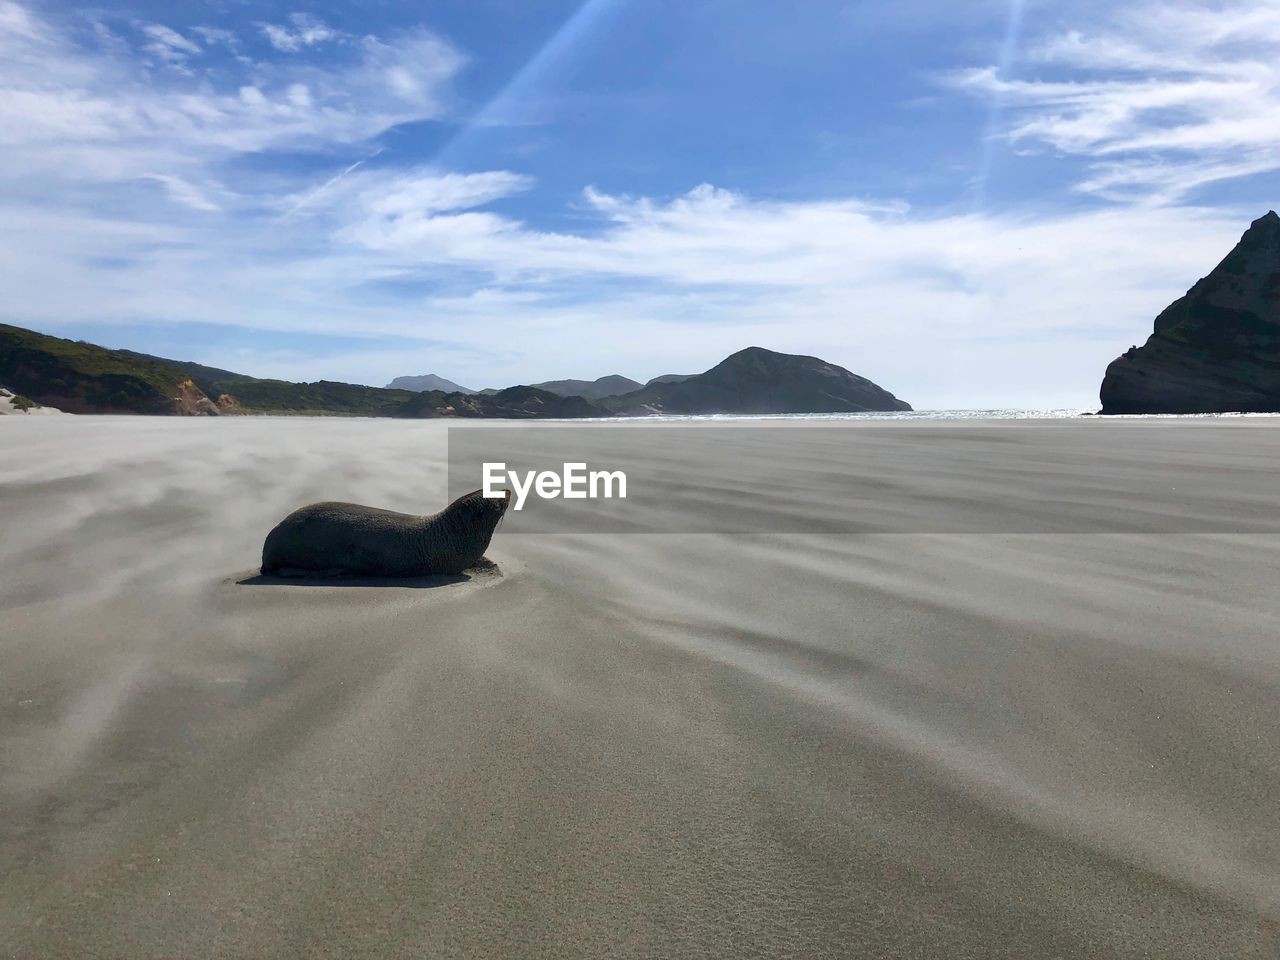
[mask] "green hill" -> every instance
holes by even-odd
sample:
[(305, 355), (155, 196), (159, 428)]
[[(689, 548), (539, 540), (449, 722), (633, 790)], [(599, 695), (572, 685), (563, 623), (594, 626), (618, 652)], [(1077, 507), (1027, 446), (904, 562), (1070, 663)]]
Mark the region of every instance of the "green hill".
[(694, 376), (658, 378), (636, 391), (602, 401), (620, 414), (664, 413), (669, 414), (768, 414), (890, 411), (909, 411), (911, 406), (869, 380), (819, 358), (778, 353), (758, 347), (750, 347), (731, 355), (708, 371)]
[(122, 413), (159, 415), (274, 414), (406, 417), (467, 417), (554, 418), (607, 416), (609, 412), (580, 398), (564, 398), (530, 387), (512, 388), (492, 397), (434, 391), (418, 392), (328, 381), (301, 383), (256, 378), (227, 370), (49, 336), (19, 327), (0, 324), (0, 384), (38, 403), (74, 413)]
[(601, 377), (592, 381), (577, 379), (571, 379), (534, 383), (533, 387), (566, 397), (579, 396), (591, 400), (598, 400), (631, 392), (642, 388), (641, 383), (621, 375), (615, 374)]
[(0, 324), (0, 383), (42, 405), (53, 406), (71, 413), (120, 413), (171, 414), (183, 382), (190, 378), (181, 370), (162, 361), (105, 349), (91, 344), (48, 336), (18, 327)]

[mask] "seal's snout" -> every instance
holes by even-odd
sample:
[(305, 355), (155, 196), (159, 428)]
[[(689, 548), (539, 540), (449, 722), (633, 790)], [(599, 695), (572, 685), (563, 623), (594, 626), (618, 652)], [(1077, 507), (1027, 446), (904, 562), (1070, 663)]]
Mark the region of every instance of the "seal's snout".
[(508, 489), (503, 489), (499, 498), (501, 505), (501, 509), (503, 513), (509, 508), (511, 501), (511, 491)]

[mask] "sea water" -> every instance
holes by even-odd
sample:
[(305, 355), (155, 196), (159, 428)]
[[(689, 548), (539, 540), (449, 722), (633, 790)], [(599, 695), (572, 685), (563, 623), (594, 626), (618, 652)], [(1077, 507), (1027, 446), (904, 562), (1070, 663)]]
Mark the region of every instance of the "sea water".
[[(1087, 408), (1014, 408), (844, 412), (839, 413), (663, 415), (599, 418), (603, 422), (616, 422), (620, 420), (659, 421), (665, 422), (762, 420), (835, 421), (857, 420), (898, 421), (925, 420), (950, 421), (985, 420), (1049, 420), (1072, 419), (1096, 416), (1097, 407)], [(1195, 419), (1237, 417), (1280, 417), (1280, 413), (1211, 413), (1207, 414), (1136, 414), (1108, 415), (1098, 419)]]

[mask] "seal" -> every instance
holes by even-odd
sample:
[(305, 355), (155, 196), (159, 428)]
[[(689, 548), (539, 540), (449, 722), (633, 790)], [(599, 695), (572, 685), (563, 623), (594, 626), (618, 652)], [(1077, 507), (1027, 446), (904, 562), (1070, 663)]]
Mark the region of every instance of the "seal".
[(481, 559), (510, 502), (510, 491), (504, 490), (500, 498), (485, 498), (480, 490), (461, 496), (435, 515), (418, 516), (350, 503), (318, 502), (294, 511), (269, 532), (264, 542), (261, 569), (263, 575), (302, 576), (357, 576), (401, 578), (460, 573)]

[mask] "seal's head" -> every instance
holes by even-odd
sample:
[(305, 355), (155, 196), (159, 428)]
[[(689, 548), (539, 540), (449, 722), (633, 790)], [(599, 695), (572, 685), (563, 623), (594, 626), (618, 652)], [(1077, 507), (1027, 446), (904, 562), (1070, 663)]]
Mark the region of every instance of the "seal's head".
[(503, 517), (510, 503), (511, 491), (503, 489), (499, 497), (485, 497), (482, 490), (473, 491), (456, 499), (446, 508), (445, 513), (451, 519), (463, 522), (468, 526), (491, 534)]
[(440, 514), (421, 519), (418, 535), (421, 542), (421, 554), (433, 558), (429, 566), (432, 572), (458, 573), (482, 559), (494, 531), (504, 515), (510, 500), (510, 491), (503, 490), (500, 497), (486, 498), (481, 489), (455, 499)]

